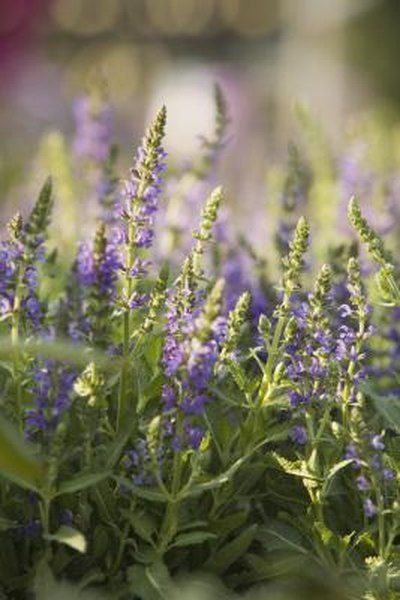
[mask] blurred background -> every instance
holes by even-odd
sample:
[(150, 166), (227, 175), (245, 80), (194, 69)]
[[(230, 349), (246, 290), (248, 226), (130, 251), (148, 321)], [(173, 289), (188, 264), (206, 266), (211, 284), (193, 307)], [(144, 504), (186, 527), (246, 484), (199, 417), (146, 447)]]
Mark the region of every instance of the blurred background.
[(107, 83), (109, 99), (115, 109), (115, 137), (124, 149), (132, 149), (150, 117), (161, 103), (167, 104), (169, 114), (167, 151), (182, 162), (196, 151), (198, 135), (211, 131), (213, 116), (212, 83), (218, 80), (227, 95), (232, 117), (231, 139), (225, 160), (230, 166), (230, 183), (242, 186), (241, 194), (250, 194), (242, 187), (250, 185), (253, 191), (264, 181), (266, 163), (276, 161), (285, 154), (293, 129), (293, 103), (298, 100), (307, 103), (324, 127), (333, 144), (341, 142), (349, 117), (372, 106), (384, 106), (386, 112), (396, 118), (400, 109), (400, 72), (398, 68), (400, 20), (400, 2), (396, 0), (0, 0), (0, 74), (1, 78), (0, 113), (0, 182), (4, 198), (27, 173), (27, 165), (38, 151), (41, 137), (49, 131), (59, 129), (68, 136), (73, 132), (73, 99), (86, 91), (94, 78), (101, 76)]

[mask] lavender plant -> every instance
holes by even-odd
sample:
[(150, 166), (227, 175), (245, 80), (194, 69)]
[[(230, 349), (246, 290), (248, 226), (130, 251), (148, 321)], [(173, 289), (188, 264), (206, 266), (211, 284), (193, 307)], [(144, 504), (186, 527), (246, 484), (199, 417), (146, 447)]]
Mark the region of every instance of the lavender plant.
[[(341, 246), (325, 248), (325, 259), (313, 251), (313, 217), (293, 219), (306, 205), (306, 195), (319, 184), (311, 162), (293, 149), (283, 190), (285, 227), (278, 228), (280, 266), (271, 270), (281, 278), (274, 286), (265, 256), (244, 238), (236, 249), (217, 224), (226, 198), (220, 186), (206, 197), (182, 264), (153, 250), (156, 227), (166, 202), (165, 107), (150, 125), (137, 152), (129, 177), (118, 188), (113, 174), (112, 194), (95, 231), (80, 241), (71, 266), (47, 244), (53, 198), (51, 180), (47, 180), (29, 216), (15, 215), (0, 248), (1, 376), (0, 461), (0, 587), (5, 596), (18, 599), (66, 589), (113, 598), (152, 600), (189, 597), (183, 580), (205, 577), (232, 599), (245, 592), (272, 598), (278, 589), (317, 590), (320, 598), (389, 599), (398, 597), (400, 587), (399, 564), (400, 514), (398, 476), (400, 451), (399, 360), (392, 347), (400, 338), (396, 323), (388, 330), (388, 312), (400, 309), (398, 267), (393, 254), (364, 217), (356, 200), (350, 201), (349, 219), (378, 268), (377, 278), (353, 239), (345, 239)], [(109, 154), (108, 113), (89, 114), (85, 103), (79, 108), (82, 140), (74, 142), (74, 150), (94, 160), (104, 175)], [(197, 178), (205, 179), (224, 140), (228, 118), (222, 94), (217, 92), (218, 113), (215, 140), (205, 143), (206, 154)], [(243, 250), (253, 266), (253, 278), (235, 263)], [(324, 185), (335, 170), (324, 168)]]

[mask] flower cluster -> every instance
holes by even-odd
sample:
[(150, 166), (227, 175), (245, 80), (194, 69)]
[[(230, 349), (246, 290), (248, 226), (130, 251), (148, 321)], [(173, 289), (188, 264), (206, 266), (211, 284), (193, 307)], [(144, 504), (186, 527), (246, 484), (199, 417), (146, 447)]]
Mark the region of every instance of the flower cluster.
[(220, 315), (222, 295), (222, 282), (218, 280), (205, 301), (201, 302), (193, 289), (193, 264), (191, 256), (186, 262), (182, 272), (180, 285), (177, 293), (170, 296), (168, 303), (166, 335), (162, 363), (169, 381), (163, 388), (162, 398), (166, 414), (172, 414), (175, 424), (179, 420), (174, 413), (178, 412), (184, 416), (183, 424), (181, 430), (175, 429), (173, 447), (180, 450), (186, 445), (197, 450), (205, 434), (198, 425), (192, 425), (192, 418), (203, 414), (206, 405), (210, 400), (208, 385), (211, 379), (225, 335), (226, 325), (225, 319)]
[[(166, 111), (163, 107), (159, 112), (144, 138), (142, 145), (138, 149), (135, 163), (131, 170), (131, 177), (124, 182), (123, 199), (120, 208), (120, 215), (126, 223), (125, 238), (130, 247), (141, 248), (148, 248), (152, 245), (154, 236), (154, 216), (158, 206), (158, 202), (161, 192), (162, 177), (165, 170), (165, 162), (166, 154), (161, 144), (164, 136), (166, 117)], [(129, 268), (134, 269), (133, 265)]]
[(32, 396), (32, 408), (27, 409), (25, 421), (26, 427), (26, 435), (31, 439), (40, 439), (43, 435), (42, 444), (53, 435), (64, 413), (69, 409), (71, 402), (71, 396), (76, 377), (76, 373), (67, 368), (60, 368), (54, 361), (48, 360), (38, 362), (34, 369), (32, 380), (33, 386), (31, 390)]

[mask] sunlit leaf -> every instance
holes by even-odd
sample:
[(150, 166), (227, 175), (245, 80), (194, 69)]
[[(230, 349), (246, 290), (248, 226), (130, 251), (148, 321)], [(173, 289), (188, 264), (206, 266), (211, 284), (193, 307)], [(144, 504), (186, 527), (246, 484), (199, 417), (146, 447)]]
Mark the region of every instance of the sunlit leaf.
[(13, 426), (4, 419), (0, 417), (0, 474), (8, 479), (21, 486), (34, 491), (39, 491), (45, 475), (45, 461), (37, 455), (36, 449), (26, 442), (18, 433)]
[(82, 533), (75, 529), (71, 527), (63, 525), (59, 529), (55, 534), (50, 534), (46, 536), (47, 539), (53, 541), (64, 544), (77, 551), (81, 553), (85, 553), (87, 548), (87, 543), (85, 537)]

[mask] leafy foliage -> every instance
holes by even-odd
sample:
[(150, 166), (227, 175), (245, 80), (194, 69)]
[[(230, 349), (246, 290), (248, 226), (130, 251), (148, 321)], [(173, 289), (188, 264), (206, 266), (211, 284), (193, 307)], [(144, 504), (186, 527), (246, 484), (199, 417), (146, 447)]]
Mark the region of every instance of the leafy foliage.
[(162, 108), (148, 129), (123, 188), (117, 186), (115, 148), (102, 133), (108, 122), (108, 108), (80, 103), (81, 140), (75, 139), (75, 157), (91, 172), (84, 189), (101, 214), (100, 225), (81, 242), (72, 265), (54, 250), (50, 216), (54, 202), (51, 180), (46, 182), (27, 220), (16, 214), (0, 247), (0, 372), (1, 384), (0, 447), (0, 584), (5, 595), (18, 599), (33, 591), (38, 598), (89, 597), (98, 593), (108, 597), (151, 600), (188, 598), (187, 580), (191, 580), (196, 599), (204, 589), (218, 597), (264, 597), (295, 597), (395, 598), (399, 588), (400, 497), (399, 316), (399, 265), (354, 198), (349, 204), (350, 221), (380, 271), (375, 275), (351, 234), (345, 233), (341, 245), (322, 245), (313, 235), (313, 206), (322, 178), (324, 190), (343, 177), (332, 153), (322, 163), (314, 143), (323, 148), (320, 132), (302, 112), (311, 150), (293, 147), (281, 179), (278, 232), (274, 238), (279, 266), (275, 268), (242, 236), (238, 242), (223, 217), (225, 194), (221, 186), (211, 190), (218, 157), (225, 144), (230, 118), (222, 91), (216, 87), (216, 123), (213, 137), (202, 141), (201, 157), (181, 177), (170, 202), (179, 208), (195, 185), (209, 186), (198, 221), (185, 227), (194, 231), (189, 244), (166, 227), (168, 253), (158, 246), (156, 220), (169, 185), (163, 146), (167, 111)]

